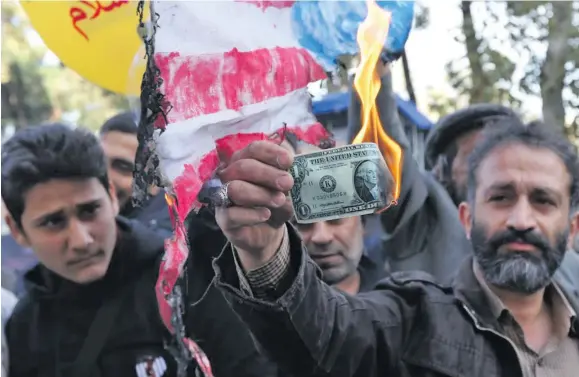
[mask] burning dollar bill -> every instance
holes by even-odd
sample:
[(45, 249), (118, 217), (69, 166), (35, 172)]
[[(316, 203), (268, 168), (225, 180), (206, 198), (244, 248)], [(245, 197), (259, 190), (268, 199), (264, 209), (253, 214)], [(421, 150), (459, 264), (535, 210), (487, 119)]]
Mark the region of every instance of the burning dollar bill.
[(346, 217), (370, 214), (388, 206), (392, 199), (391, 189), (393, 182), (392, 176), (376, 144), (372, 143), (361, 143), (308, 153), (296, 156), (290, 172), (294, 179), (294, 186), (290, 193), (294, 209), (296, 221), (303, 224), (319, 221), (327, 221)]

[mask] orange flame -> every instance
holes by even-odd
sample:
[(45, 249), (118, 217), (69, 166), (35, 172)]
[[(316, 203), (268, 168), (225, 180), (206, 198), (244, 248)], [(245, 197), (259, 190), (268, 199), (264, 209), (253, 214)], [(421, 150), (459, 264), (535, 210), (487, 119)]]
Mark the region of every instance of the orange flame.
[(165, 193), (165, 199), (168, 206), (169, 214), (172, 226), (173, 224), (173, 226), (174, 231), (179, 225), (176, 221), (180, 218), (177, 214), (177, 210), (176, 205), (177, 203), (175, 198), (167, 193)]
[(375, 102), (381, 86), (381, 81), (376, 72), (376, 67), (383, 49), (383, 45), (387, 38), (391, 20), (391, 13), (384, 10), (377, 5), (374, 0), (367, 0), (368, 14), (358, 30), (357, 37), (361, 58), (360, 66), (354, 81), (354, 87), (360, 97), (362, 108), (362, 127), (352, 143), (374, 142), (378, 146), (394, 179), (393, 196), (394, 201), (398, 200), (400, 193), (403, 153), (402, 148), (383, 129)]
[(165, 194), (165, 199), (167, 204), (169, 208), (171, 208), (175, 205), (175, 201), (174, 201), (173, 197), (166, 193)]

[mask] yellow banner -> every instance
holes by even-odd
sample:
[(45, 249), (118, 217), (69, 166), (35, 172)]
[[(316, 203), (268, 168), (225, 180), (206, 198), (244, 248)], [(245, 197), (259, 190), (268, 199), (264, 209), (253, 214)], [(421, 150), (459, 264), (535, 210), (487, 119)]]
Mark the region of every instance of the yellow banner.
[[(65, 1), (36, 0), (32, 1), (20, 1), (32, 24), (47, 46), (63, 63), (86, 79), (101, 87), (117, 93), (138, 96), (140, 91), (140, 79), (144, 71), (145, 61), (138, 56), (138, 62), (134, 63), (139, 50), (143, 53), (142, 42), (138, 34), (139, 19), (136, 12), (138, 2), (133, 0), (106, 1)], [(143, 19), (148, 21), (148, 11)]]

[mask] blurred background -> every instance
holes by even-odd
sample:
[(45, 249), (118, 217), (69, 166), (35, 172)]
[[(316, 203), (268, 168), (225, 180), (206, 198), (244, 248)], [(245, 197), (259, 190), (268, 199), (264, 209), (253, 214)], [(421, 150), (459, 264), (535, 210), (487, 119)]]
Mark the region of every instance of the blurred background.
[[(521, 109), (525, 117), (534, 118), (543, 116), (548, 123), (565, 125), (565, 132), (573, 139), (577, 137), (579, 123), (579, 1), (546, 1), (462, 2), (453, 0), (419, 1), (415, 27), (407, 44), (406, 56), (394, 66), (394, 81), (395, 89), (400, 98), (416, 105), (417, 110), (432, 122), (436, 121), (440, 116), (470, 103), (483, 102), (499, 102)], [(17, 1), (3, 0), (1, 4), (2, 36), (2, 104), (1, 120), (2, 138), (7, 137), (18, 128), (58, 120), (81, 125), (96, 130), (109, 117), (122, 110), (130, 109), (126, 95), (113, 93), (92, 84), (64, 65), (45, 45)], [(323, 101), (328, 94), (347, 92), (347, 74), (356, 64), (355, 59), (345, 60), (346, 70), (334, 81), (326, 81), (310, 85), (315, 101)], [(325, 122), (339, 133), (343, 125), (341, 97), (330, 96), (331, 101), (321, 107)]]
[[(473, 103), (487, 102), (500, 103), (518, 110), (527, 121), (543, 117), (547, 125), (560, 128), (575, 144), (579, 143), (579, 1), (525, 1), (479, 2), (448, 0), (423, 0), (417, 2), (415, 23), (402, 58), (392, 66), (393, 82), (399, 112), (405, 125), (416, 161), (423, 166), (424, 140), (431, 126), (442, 116)], [(135, 2), (106, 2), (74, 2), (44, 1), (22, 2), (1, 0), (1, 136), (3, 142), (20, 128), (58, 121), (89, 128), (96, 132), (109, 117), (129, 109), (137, 115), (139, 71), (134, 62), (143, 62), (143, 50), (134, 55), (140, 42), (134, 28)], [(356, 56), (342, 59), (343, 67), (332, 80), (324, 80), (310, 85), (314, 112), (320, 121), (340, 139), (345, 139), (349, 96), (349, 82), (357, 64)], [(75, 26), (72, 7), (78, 7), (76, 16), (83, 15), (85, 21), (100, 14), (104, 27), (90, 29), (100, 50), (97, 60), (89, 56), (91, 51), (75, 50), (73, 40), (65, 49), (69, 55), (54, 53), (47, 47), (67, 44), (60, 33), (71, 30), (71, 18)], [(15, 278), (6, 275), (25, 270), (35, 261), (31, 252), (20, 248), (8, 234), (2, 215), (2, 281)], [(105, 67), (109, 70), (131, 71), (122, 83), (106, 72), (103, 76), (109, 85), (96, 85), (76, 73), (88, 69), (95, 71)], [(60, 59), (75, 63), (74, 70), (66, 66)], [(56, 6), (65, 10), (50, 14)], [(118, 32), (115, 23), (119, 24), (125, 32)], [(83, 27), (90, 28), (91, 23), (82, 23)], [(103, 88), (116, 88), (115, 92)]]
[(89, 82), (67, 67), (47, 48), (39, 34), (35, 30), (18, 2), (13, 0), (1, 1), (2, 36), (1, 34), (1, 71), (2, 75), (1, 88), (2, 102), (1, 121), (2, 137), (8, 137), (16, 130), (23, 127), (54, 121), (63, 121), (67, 123), (76, 124), (96, 130), (100, 127), (105, 120), (123, 109), (129, 109), (129, 103), (124, 95), (112, 93)]

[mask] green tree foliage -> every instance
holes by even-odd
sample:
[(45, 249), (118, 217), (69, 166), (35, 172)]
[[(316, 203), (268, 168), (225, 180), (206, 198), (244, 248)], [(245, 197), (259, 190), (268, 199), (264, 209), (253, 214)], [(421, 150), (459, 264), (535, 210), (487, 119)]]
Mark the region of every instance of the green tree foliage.
[(85, 80), (73, 71), (61, 64), (46, 64), (48, 49), (41, 43), (34, 43), (34, 32), (24, 12), (15, 1), (1, 1), (2, 24), (2, 132), (9, 125), (19, 128), (51, 121), (66, 121), (96, 130), (109, 117), (120, 111), (128, 109), (129, 105), (127, 100), (124, 96), (112, 93), (100, 88)]
[(579, 1), (538, 1), (474, 2), (466, 1), (459, 4), (463, 19), (462, 24), (455, 37), (457, 41), (464, 44), (466, 53), (462, 59), (450, 61), (446, 67), (451, 85), (471, 103), (484, 102), (502, 103), (516, 108), (520, 106), (523, 95), (538, 95), (543, 101), (542, 113), (547, 124), (572, 134), (577, 132), (577, 119), (570, 124), (564, 120), (579, 109)]
[[(459, 31), (455, 36), (455, 40), (465, 45), (466, 55), (461, 59), (451, 61), (447, 63), (446, 68), (450, 84), (457, 90), (459, 95), (467, 96), (470, 103), (487, 102), (517, 103), (517, 99), (510, 94), (510, 83), (516, 67), (514, 62), (499, 52), (493, 44), (494, 39), (482, 37), (481, 33), (477, 31), (470, 1), (460, 2), (460, 8), (463, 20)], [(484, 25), (491, 22), (497, 22), (493, 19), (482, 19)]]
[(4, 1), (1, 3), (2, 41), (1, 53), (2, 57), (2, 110), (1, 114), (2, 130), (9, 124), (17, 128), (41, 122), (51, 116), (52, 107), (43, 78), (39, 69), (44, 53), (43, 49), (28, 47), (26, 29), (23, 24), (22, 13), (17, 4), (13, 2)]
[[(525, 65), (524, 74), (519, 85), (526, 94), (540, 95), (543, 101), (542, 111), (545, 123), (564, 127), (569, 136), (577, 135), (579, 125), (579, 121), (577, 117), (569, 123), (564, 122), (569, 112), (565, 109), (579, 109), (579, 1), (556, 1), (550, 2), (540, 1), (530, 2), (510, 2), (506, 4), (509, 17), (507, 28), (511, 37), (511, 44), (516, 46), (520, 55), (530, 54), (529, 64)], [(534, 43), (546, 50), (543, 57), (532, 53), (531, 47)], [(535, 30), (521, 28), (524, 24), (529, 22), (533, 24)]]

